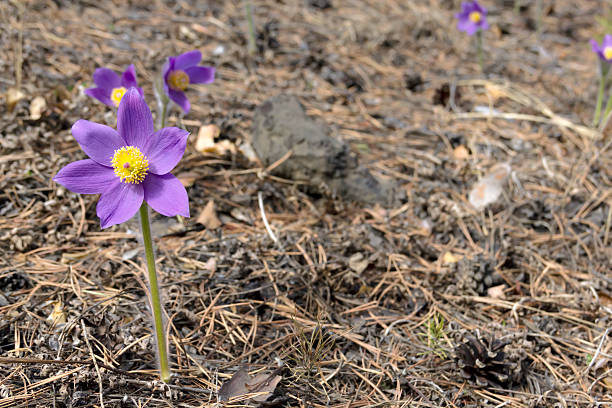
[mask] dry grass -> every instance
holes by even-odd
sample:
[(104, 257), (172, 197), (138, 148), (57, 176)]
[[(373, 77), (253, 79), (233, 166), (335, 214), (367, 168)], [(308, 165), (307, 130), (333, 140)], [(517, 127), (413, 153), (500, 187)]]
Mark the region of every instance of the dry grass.
[[(0, 130), (0, 407), (151, 406), (199, 407), (217, 405), (217, 388), (245, 363), (253, 371), (277, 369), (280, 359), (283, 379), (266, 404), (282, 406), (383, 407), (597, 407), (612, 404), (611, 275), (612, 171), (608, 129), (602, 134), (588, 129), (595, 97), (594, 60), (586, 41), (595, 34), (599, 4), (586, 1), (546, 1), (541, 42), (530, 25), (530, 10), (518, 16), (500, 2), (488, 2), (493, 28), (486, 36), (488, 80), (481, 79), (469, 39), (455, 32), (452, 17), (458, 5), (453, 1), (335, 0), (331, 9), (319, 10), (300, 0), (278, 2), (252, 0), (259, 49), (253, 58), (247, 53), (246, 20), (243, 2), (130, 2), (99, 0), (96, 4), (30, 0), (21, 15), (14, 3), (0, 3), (1, 41), (7, 57), (0, 59), (0, 91), (4, 94), (24, 72), (20, 87), (26, 96), (11, 113), (2, 111)], [(114, 113), (81, 94), (98, 65), (121, 69), (132, 62), (151, 103), (151, 81), (165, 57), (198, 47), (218, 72), (216, 83), (189, 91), (193, 109), (185, 119), (175, 115), (170, 120), (196, 133), (199, 125), (216, 122), (224, 137), (238, 144), (248, 139), (254, 106), (281, 91), (298, 95), (310, 114), (328, 123), (378, 176), (397, 181), (407, 196), (398, 208), (361, 208), (331, 196), (309, 196), (301, 185), (276, 177), (240, 155), (202, 155), (190, 146), (176, 173), (196, 180), (188, 190), (194, 219), (156, 219), (158, 257), (168, 317), (174, 380), (168, 387), (157, 382), (140, 249), (132, 224), (101, 231), (95, 213), (96, 197), (74, 195), (50, 181), (61, 166), (84, 156), (68, 130), (78, 118), (114, 125)], [(467, 334), (477, 332), (509, 340), (506, 359), (526, 364), (518, 381), (508, 386), (479, 386), (463, 379), (453, 360), (453, 350)], [(480, 213), (471, 209), (465, 197), (478, 177), (499, 162), (511, 163), (512, 175), (499, 202)], [(211, 198), (223, 226), (209, 231), (194, 220)], [(48, 108), (40, 120), (29, 119), (29, 100), (43, 95)], [(350, 261), (358, 252), (368, 263), (363, 270)], [(458, 145), (468, 150), (466, 159), (455, 156)], [(265, 229), (262, 210), (278, 243)]]

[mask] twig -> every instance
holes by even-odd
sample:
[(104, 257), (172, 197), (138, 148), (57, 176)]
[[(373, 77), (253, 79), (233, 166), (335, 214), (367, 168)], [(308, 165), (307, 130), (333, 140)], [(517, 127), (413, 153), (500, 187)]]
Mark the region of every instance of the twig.
[(601, 352), (601, 350), (609, 333), (611, 329), (612, 328), (607, 328), (603, 335), (601, 339), (598, 347), (589, 365), (585, 370), (585, 374), (588, 374), (589, 371), (595, 363)]
[(587, 391), (588, 394), (590, 394), (592, 389), (598, 382), (607, 377), (611, 375), (612, 369), (611, 369), (609, 370), (608, 370), (598, 377), (597, 377), (589, 387)]
[(464, 80), (457, 83), (458, 86), (480, 86), (495, 89), (501, 92), (514, 101), (525, 106), (538, 110), (544, 117), (540, 116), (516, 113), (462, 113), (455, 116), (459, 119), (479, 119), (496, 118), (510, 120), (525, 120), (534, 122), (547, 123), (564, 128), (568, 128), (580, 135), (593, 139), (598, 139), (602, 137), (601, 132), (582, 125), (575, 124), (569, 120), (558, 115), (551, 110), (543, 101), (538, 98), (520, 90), (513, 86), (506, 84), (502, 84), (487, 80)]
[(488, 113), (471, 112), (467, 113), (460, 113), (456, 115), (456, 119), (488, 119), (492, 118), (496, 119), (515, 120), (524, 120), (534, 122), (546, 123), (573, 130), (580, 135), (592, 138), (598, 138), (602, 134), (597, 131), (581, 125), (577, 125), (570, 121), (557, 115), (550, 117), (545, 117), (534, 115), (515, 113), (496, 113), (492, 112)]
[(94, 366), (98, 377), (99, 393), (100, 402), (101, 408), (104, 408), (103, 393), (103, 383), (101, 374), (97, 363), (96, 358), (88, 338), (88, 332), (83, 319), (80, 320), (80, 321), (83, 332), (83, 336), (89, 350), (92, 360)]
[[(68, 365), (81, 365), (90, 366), (95, 364), (91, 361), (75, 360), (59, 360), (47, 359), (25, 358), (0, 357), (0, 364), (45, 364)], [(119, 369), (103, 364), (97, 364), (101, 367), (113, 372), (124, 375), (137, 376), (139, 375), (123, 370)]]
[(266, 230), (268, 233), (270, 237), (274, 242), (274, 243), (278, 244), (278, 240), (271, 228), (268, 222), (264, 209), (262, 194), (261, 192), (258, 192), (258, 202), (261, 214)]

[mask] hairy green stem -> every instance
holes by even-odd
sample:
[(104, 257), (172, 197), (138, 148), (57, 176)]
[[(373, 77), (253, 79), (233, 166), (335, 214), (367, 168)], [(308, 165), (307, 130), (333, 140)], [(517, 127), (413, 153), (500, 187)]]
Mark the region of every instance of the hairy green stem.
[(602, 74), (601, 76), (600, 74), (600, 82), (597, 96), (596, 107), (594, 115), (593, 123), (593, 127), (596, 127), (600, 120), (600, 116), (603, 102), (603, 99), (605, 87), (605, 79)]
[(609, 92), (608, 100), (605, 106), (603, 115), (602, 116), (602, 120), (606, 118), (610, 113), (612, 110), (612, 87), (611, 85)]
[(155, 258), (149, 218), (149, 211), (147, 202), (143, 202), (140, 208), (140, 215), (141, 227), (150, 287), (151, 302), (154, 321), (154, 327), (155, 331), (161, 380), (166, 383), (170, 381), (170, 373), (167, 346), (163, 321), (162, 308), (160, 298), (160, 294), (155, 265)]
[[(147, 203), (143, 201), (139, 211), (139, 215), (146, 261), (150, 291), (150, 297), (153, 319), (157, 350), (157, 354), (161, 380), (167, 384), (170, 380), (170, 374), (168, 350), (166, 341), (163, 315), (163, 311), (155, 263), (155, 256), (149, 216), (149, 207)], [(160, 111), (159, 120), (159, 129), (165, 128), (169, 100), (163, 91), (161, 80), (156, 86), (156, 96), (158, 100), (158, 107)]]
[(484, 65), (483, 44), (483, 34), (482, 30), (479, 29), (476, 34), (477, 38), (476, 37), (477, 44), (478, 58), (479, 64), (481, 71), (481, 73), (484, 73)]
[(245, 0), (245, 10), (247, 19), (248, 29), (248, 44), (247, 46), (249, 55), (254, 56), (257, 50), (256, 45), (256, 36), (254, 20), (253, 16), (252, 7), (250, 0)]
[(538, 40), (540, 41), (543, 28), (543, 22), (542, 24), (543, 16), (543, 7), (542, 0), (536, 0), (535, 4), (536, 12), (536, 32)]
[(162, 102), (161, 114), (160, 123), (160, 129), (164, 128), (165, 126), (167, 111), (168, 103), (166, 102)]
[(602, 133), (603, 131), (607, 125), (612, 115), (612, 86), (609, 91), (610, 93), (608, 100), (604, 109), (604, 112), (601, 118), (601, 121), (599, 125), (599, 129)]
[[(598, 68), (600, 82), (598, 92), (595, 112), (593, 122), (593, 127), (597, 127), (601, 120), (605, 119), (609, 112), (612, 108), (612, 101), (608, 99), (604, 113), (603, 117), (601, 116), (601, 112), (603, 101), (604, 94), (606, 85), (608, 81), (608, 75), (610, 71), (610, 64), (607, 62), (600, 59)], [(608, 97), (612, 99), (612, 87), (610, 88), (611, 93)]]
[(612, 116), (612, 112), (611, 112), (606, 115), (603, 116), (600, 124), (598, 130), (603, 133), (603, 132), (607, 126)]
[(159, 114), (157, 120), (159, 125), (159, 129), (165, 127), (165, 122), (167, 118), (168, 110), (170, 103), (169, 98), (164, 89), (164, 80), (161, 74), (156, 76), (154, 82), (154, 90)]

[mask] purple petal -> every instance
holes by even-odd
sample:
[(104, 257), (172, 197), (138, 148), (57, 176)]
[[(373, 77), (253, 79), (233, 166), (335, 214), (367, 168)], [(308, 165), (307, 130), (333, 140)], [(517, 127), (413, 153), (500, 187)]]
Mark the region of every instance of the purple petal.
[(174, 69), (184, 70), (189, 67), (195, 66), (200, 62), (202, 58), (202, 53), (198, 50), (193, 50), (180, 55), (174, 58), (174, 62), (175, 64)]
[(608, 47), (612, 47), (612, 35), (608, 34), (606, 34), (603, 39), (602, 42), (602, 50)]
[(164, 80), (165, 82), (167, 79), (169, 72), (174, 69), (175, 62), (175, 58), (174, 57), (170, 57), (164, 64), (162, 68), (162, 72)]
[(468, 19), (460, 19), (458, 22), (457, 27), (459, 31), (463, 31), (467, 33), (467, 34), (471, 36), (472, 35), (476, 32), (476, 25)]
[(487, 21), (483, 17), (483, 19), (480, 23), (479, 27), (478, 28), (484, 31), (484, 30), (488, 30), (490, 27)]
[(131, 87), (138, 87), (138, 83), (136, 77), (135, 68), (133, 64), (131, 64), (123, 73), (121, 79), (121, 85), (127, 89)]
[(187, 98), (184, 92), (171, 89), (168, 89), (168, 92), (169, 98), (179, 106), (180, 106), (186, 115), (189, 112), (190, 108), (190, 103)]
[(75, 138), (83, 150), (91, 159), (104, 166), (111, 167), (111, 160), (115, 151), (125, 145), (124, 141), (114, 129), (108, 126), (84, 120), (78, 120), (72, 127), (72, 134)]
[(168, 77), (170, 72), (175, 69), (175, 57), (170, 57), (164, 65), (162, 69), (163, 75), (163, 85), (166, 95), (169, 95), (169, 87), (167, 81), (168, 81)]
[(184, 153), (189, 132), (175, 127), (166, 127), (156, 132), (149, 138), (149, 142), (144, 148), (143, 152), (149, 161), (149, 171), (154, 174), (161, 175), (168, 173), (173, 169), (182, 157)]
[(83, 92), (87, 95), (93, 98), (98, 100), (104, 104), (113, 107), (115, 106), (113, 102), (111, 100), (109, 96), (110, 95), (109, 90), (102, 88), (88, 88)]
[(476, 1), (473, 1), (472, 4), (472, 11), (477, 11), (485, 15), (487, 14), (487, 10)]
[(86, 159), (70, 163), (62, 168), (53, 179), (56, 182), (73, 192), (83, 194), (98, 194), (104, 191), (118, 179), (114, 173), (113, 169), (108, 167), (103, 166), (90, 159)]
[(466, 25), (465, 33), (466, 32), (470, 37), (478, 31), (478, 27), (473, 23), (468, 24), (470, 25)]
[(472, 11), (473, 11), (473, 2), (462, 2), (461, 4), (462, 14), (463, 12), (466, 16), (467, 15)]
[(206, 84), (214, 82), (215, 69), (214, 67), (200, 66), (196, 66), (185, 69), (185, 71), (189, 77), (189, 82), (197, 84), (199, 83)]
[(130, 88), (123, 97), (120, 103), (117, 115), (117, 128), (119, 133), (128, 145), (137, 147), (142, 150), (148, 139), (154, 131), (153, 118), (150, 110), (145, 101), (136, 88)]
[(96, 85), (100, 88), (106, 89), (110, 92), (113, 89), (121, 86), (121, 81), (118, 75), (113, 71), (107, 68), (99, 68), (95, 70), (93, 75), (93, 79)]
[(189, 206), (187, 193), (184, 187), (178, 179), (171, 174), (160, 175), (148, 174), (143, 183), (144, 187), (144, 199), (154, 210), (163, 215), (168, 216), (180, 215), (185, 217), (189, 217)]
[(100, 219), (102, 229), (118, 224), (122, 223), (128, 220), (137, 212), (143, 201), (144, 195), (144, 191), (143, 184), (121, 183), (117, 177), (114, 182), (108, 189), (103, 192), (97, 205), (97, 214)]
[(592, 51), (596, 53), (599, 53), (601, 51), (599, 45), (596, 40), (592, 39), (591, 38), (590, 43), (592, 46)]

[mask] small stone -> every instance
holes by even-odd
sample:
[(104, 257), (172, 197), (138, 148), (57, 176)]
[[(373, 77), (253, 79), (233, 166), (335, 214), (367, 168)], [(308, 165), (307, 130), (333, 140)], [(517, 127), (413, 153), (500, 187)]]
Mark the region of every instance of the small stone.
[(256, 109), (253, 121), (252, 146), (265, 167), (275, 164), (272, 172), (282, 177), (304, 182), (317, 192), (325, 194), (327, 188), (331, 188), (332, 192), (347, 199), (370, 205), (377, 204), (394, 204), (397, 198), (393, 186), (376, 178), (365, 168), (359, 166), (357, 156), (350, 151), (348, 144), (331, 136), (328, 127), (308, 117), (296, 97), (285, 95), (280, 95), (267, 100)]

